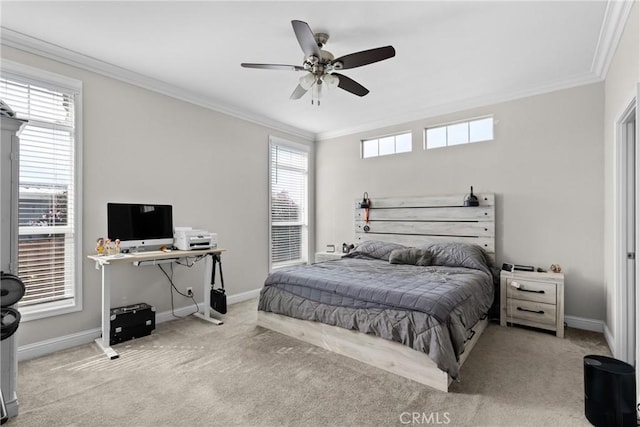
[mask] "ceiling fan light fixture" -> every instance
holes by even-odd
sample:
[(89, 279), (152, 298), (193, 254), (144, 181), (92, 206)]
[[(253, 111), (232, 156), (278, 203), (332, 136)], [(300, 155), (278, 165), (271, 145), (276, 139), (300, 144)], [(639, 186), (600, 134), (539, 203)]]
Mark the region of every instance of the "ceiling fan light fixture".
[(306, 74), (301, 77), (300, 76), (299, 82), (300, 86), (307, 90), (308, 90), (313, 86), (316, 81), (316, 80), (315, 76), (311, 73), (306, 73)]
[(326, 74), (323, 78), (323, 80), (327, 87), (332, 89), (339, 86), (339, 79), (338, 77), (331, 74)]

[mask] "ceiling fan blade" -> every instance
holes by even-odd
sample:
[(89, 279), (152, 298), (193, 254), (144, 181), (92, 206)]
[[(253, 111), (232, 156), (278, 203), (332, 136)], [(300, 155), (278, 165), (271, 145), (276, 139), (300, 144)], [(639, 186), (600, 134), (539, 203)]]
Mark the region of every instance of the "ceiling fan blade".
[(293, 92), (290, 97), (290, 99), (298, 99), (302, 97), (307, 91), (307, 89), (303, 88), (299, 83), (298, 85)]
[[(358, 52), (343, 56), (332, 61), (332, 63), (336, 69), (349, 69), (369, 64), (390, 58), (395, 56), (395, 49), (391, 46), (386, 46), (384, 47), (376, 48)], [(341, 63), (343, 66), (336, 66), (337, 63)]]
[(318, 58), (321, 58), (320, 48), (318, 46), (315, 40), (314, 34), (306, 22), (301, 21), (297, 20), (292, 20), (292, 26), (298, 41), (306, 57), (314, 56)]
[(361, 97), (367, 95), (370, 91), (352, 79), (348, 77), (341, 74), (336, 73), (332, 73), (333, 76), (337, 76), (339, 80), (338, 87), (344, 90), (354, 94)]
[(305, 71), (304, 67), (294, 65), (276, 64), (270, 64), (248, 63), (241, 63), (241, 66), (245, 68), (267, 69), (274, 70), (282, 70), (301, 71)]

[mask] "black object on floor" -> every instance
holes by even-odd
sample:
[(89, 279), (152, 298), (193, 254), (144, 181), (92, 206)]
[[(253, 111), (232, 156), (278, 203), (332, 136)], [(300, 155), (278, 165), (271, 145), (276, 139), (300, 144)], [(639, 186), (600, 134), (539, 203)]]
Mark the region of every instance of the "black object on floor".
[(110, 345), (112, 345), (132, 339), (150, 335), (155, 328), (155, 308), (145, 303), (130, 305), (111, 309)]
[(636, 407), (635, 369), (631, 365), (619, 360), (607, 356), (589, 355), (584, 357), (584, 372), (585, 416), (594, 426), (636, 426)]

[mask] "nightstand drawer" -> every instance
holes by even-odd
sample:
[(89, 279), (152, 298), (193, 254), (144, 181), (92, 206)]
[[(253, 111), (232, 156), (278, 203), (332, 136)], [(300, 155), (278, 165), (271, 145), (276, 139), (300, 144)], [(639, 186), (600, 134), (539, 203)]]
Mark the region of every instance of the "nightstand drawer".
[(548, 283), (535, 281), (525, 280), (518, 278), (511, 278), (507, 280), (507, 298), (551, 304), (556, 304), (557, 300), (557, 291), (555, 283)]
[(514, 319), (521, 319), (547, 325), (555, 326), (557, 321), (557, 317), (556, 305), (508, 298), (507, 300), (506, 313), (506, 321), (510, 322)]

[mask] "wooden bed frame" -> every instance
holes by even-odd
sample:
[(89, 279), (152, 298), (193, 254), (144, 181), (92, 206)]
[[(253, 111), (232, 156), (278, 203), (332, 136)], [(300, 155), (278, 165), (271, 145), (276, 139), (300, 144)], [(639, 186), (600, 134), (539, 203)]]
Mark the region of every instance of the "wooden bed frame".
[[(464, 207), (464, 195), (379, 198), (372, 198), (366, 224), (365, 210), (359, 207), (360, 200), (355, 201), (355, 231), (357, 243), (369, 240), (387, 241), (412, 246), (417, 246), (431, 243), (451, 241), (473, 243), (482, 247), (495, 260), (495, 212), (494, 193), (481, 193), (476, 195), (480, 203), (479, 207)], [(427, 355), (402, 344), (359, 332), (321, 323), (293, 318), (273, 313), (258, 311), (258, 325), (263, 327), (357, 360), (443, 391), (447, 393), (451, 380), (447, 373), (439, 369)], [(461, 367), (487, 325), (489, 320), (485, 319), (477, 322), (471, 329), (476, 333), (465, 344), (465, 349), (460, 358)], [(368, 224), (368, 232), (364, 231)]]

